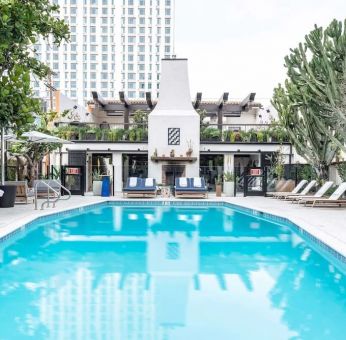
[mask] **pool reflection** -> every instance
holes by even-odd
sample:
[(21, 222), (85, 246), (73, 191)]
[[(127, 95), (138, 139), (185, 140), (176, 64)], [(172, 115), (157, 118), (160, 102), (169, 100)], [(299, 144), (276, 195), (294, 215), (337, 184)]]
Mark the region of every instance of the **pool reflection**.
[(346, 281), (344, 274), (312, 249), (286, 226), (281, 226), (229, 209), (220, 208), (122, 207), (104, 207), (79, 216), (69, 216), (38, 227), (1, 246), (0, 257), (0, 339), (11, 339), (33, 337), (37, 339), (226, 339), (286, 339), (290, 338), (315, 339), (342, 339), (345, 331), (346, 305), (345, 293)]

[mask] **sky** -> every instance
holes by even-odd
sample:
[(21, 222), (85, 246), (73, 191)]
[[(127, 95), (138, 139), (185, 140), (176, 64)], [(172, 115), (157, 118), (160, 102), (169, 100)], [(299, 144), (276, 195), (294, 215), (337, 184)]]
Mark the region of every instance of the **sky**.
[(268, 106), (275, 86), (286, 78), (286, 72), (284, 66), (284, 57), (289, 53), (289, 49), (295, 47), (304, 40), (304, 36), (313, 29), (315, 24), (326, 27), (333, 19), (344, 20), (346, 16), (346, 0), (175, 0), (175, 11), (176, 15), (175, 50), (177, 57), (189, 59), (189, 71), (191, 94), (193, 99), (196, 92), (203, 92), (203, 98), (219, 98), (223, 92), (229, 92), (230, 99), (241, 99), (251, 92), (256, 92), (256, 99)]

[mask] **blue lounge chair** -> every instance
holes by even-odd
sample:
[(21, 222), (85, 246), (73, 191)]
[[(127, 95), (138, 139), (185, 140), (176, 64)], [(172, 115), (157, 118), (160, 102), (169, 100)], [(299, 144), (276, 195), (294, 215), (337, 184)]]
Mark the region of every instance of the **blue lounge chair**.
[(204, 178), (197, 177), (191, 178), (186, 178), (182, 177), (184, 178), (176, 178), (175, 183), (175, 197), (188, 198), (207, 198), (208, 194), (208, 191)]
[(126, 185), (123, 190), (123, 195), (126, 197), (134, 197), (139, 198), (152, 197), (156, 197), (157, 193), (157, 188), (155, 179), (149, 178), (145, 178), (131, 177), (127, 179)]

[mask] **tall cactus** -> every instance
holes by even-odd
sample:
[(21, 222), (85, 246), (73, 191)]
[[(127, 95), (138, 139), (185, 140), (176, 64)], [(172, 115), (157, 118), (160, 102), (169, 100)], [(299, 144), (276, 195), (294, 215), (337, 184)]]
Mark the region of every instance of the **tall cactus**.
[(285, 57), (288, 78), (283, 86), (279, 84), (274, 90), (272, 102), (278, 113), (281, 124), (285, 127), (298, 153), (313, 165), (318, 175), (324, 179), (328, 177), (328, 168), (340, 148), (344, 148), (346, 120), (346, 112), (341, 109), (344, 98), (342, 84), (346, 75), (346, 24), (335, 20), (325, 29), (315, 26), (315, 29), (305, 36), (305, 41), (296, 48), (291, 50), (291, 54)]

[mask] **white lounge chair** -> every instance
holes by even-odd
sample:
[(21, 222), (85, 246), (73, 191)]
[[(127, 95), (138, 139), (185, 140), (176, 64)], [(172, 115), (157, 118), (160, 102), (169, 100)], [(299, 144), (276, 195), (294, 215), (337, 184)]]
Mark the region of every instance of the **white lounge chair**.
[(301, 180), (295, 188), (290, 192), (279, 192), (273, 193), (273, 197), (275, 198), (279, 198), (283, 196), (285, 196), (291, 194), (298, 194), (308, 182), (307, 180)]
[(331, 187), (333, 186), (334, 182), (332, 181), (328, 181), (324, 183), (324, 184), (314, 195), (308, 196), (310, 195), (301, 196), (297, 196), (293, 198), (292, 199), (292, 203), (299, 203), (297, 204), (303, 203), (307, 201), (310, 201), (317, 198), (322, 198)]
[(303, 189), (301, 193), (298, 193), (285, 195), (284, 199), (287, 200), (291, 200), (298, 196), (303, 196), (308, 195), (313, 188), (317, 185), (317, 181), (315, 180), (313, 180), (309, 182), (307, 186)]
[(341, 199), (341, 198), (346, 191), (346, 182), (342, 182), (338, 187), (332, 194), (329, 198), (316, 198), (309, 201), (309, 200), (305, 202), (305, 206), (309, 206), (313, 207), (318, 206), (336, 206), (340, 207), (342, 206), (346, 206), (346, 199)]

